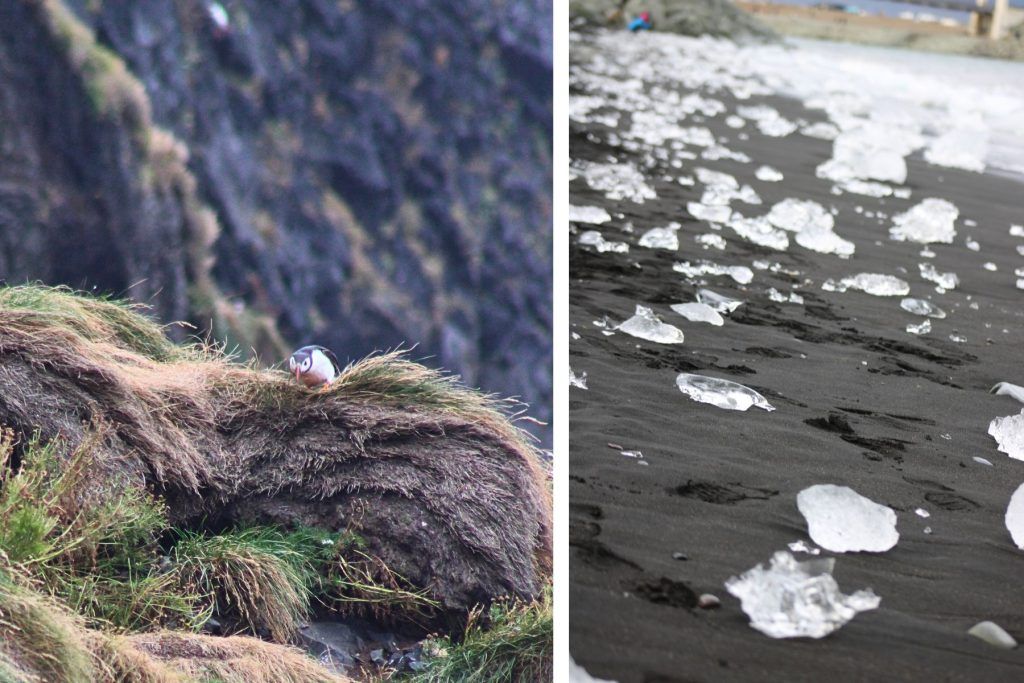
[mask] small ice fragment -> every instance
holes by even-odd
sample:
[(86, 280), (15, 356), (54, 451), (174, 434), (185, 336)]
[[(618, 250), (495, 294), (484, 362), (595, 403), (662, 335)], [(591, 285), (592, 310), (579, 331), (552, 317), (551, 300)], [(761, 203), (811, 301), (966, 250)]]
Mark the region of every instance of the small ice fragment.
[(869, 589), (858, 591), (850, 595), (843, 595), (832, 575), (835, 563), (833, 558), (798, 561), (787, 551), (778, 551), (772, 556), (769, 569), (760, 564), (737, 577), (732, 577), (724, 583), (727, 590), (741, 601), (741, 607), (750, 619), (750, 626), (773, 638), (806, 637), (821, 638), (836, 630), (849, 621), (859, 612), (877, 608), (881, 600)]
[(739, 236), (754, 244), (782, 251), (786, 250), (789, 246), (789, 238), (783, 230), (773, 227), (765, 217), (756, 217), (750, 218), (744, 217), (737, 213), (732, 218), (727, 225)]
[(699, 289), (696, 294), (697, 301), (711, 307), (719, 313), (730, 313), (735, 310), (744, 303), (743, 301), (725, 296), (708, 289)]
[(1017, 225), (1015, 224), (1010, 226), (1009, 233), (1011, 236), (1024, 237), (1024, 225)]
[(703, 261), (695, 265), (688, 262), (678, 262), (673, 264), (673, 270), (691, 277), (699, 277), (705, 275), (727, 275), (740, 284), (749, 284), (753, 278), (753, 272), (745, 266), (724, 266), (707, 261)]
[(855, 245), (836, 234), (832, 229), (821, 226), (810, 226), (800, 231), (796, 236), (795, 241), (801, 246), (807, 249), (821, 253), (834, 254), (845, 258), (855, 254)]
[(930, 526), (926, 526), (923, 530), (923, 533), (927, 534), (931, 534), (932, 533), (932, 529)]
[(972, 459), (976, 462), (990, 467), (994, 466), (990, 461), (984, 458), (975, 455)]
[(817, 122), (801, 128), (800, 133), (805, 136), (826, 140), (834, 140), (839, 134), (839, 130), (834, 124), (827, 122)]
[(619, 453), (623, 456), (636, 459), (641, 459), (644, 457), (641, 451), (637, 450), (623, 450)]
[(698, 167), (694, 170), (698, 180), (704, 185), (714, 187), (719, 187), (731, 189), (737, 189), (739, 185), (735, 177), (727, 173), (716, 171), (703, 167)]
[(923, 518), (927, 518), (930, 517), (930, 513), (926, 510), (922, 508), (917, 508), (916, 510), (915, 508), (915, 513), (919, 516)]
[(755, 178), (764, 182), (778, 182), (783, 180), (784, 178), (783, 174), (779, 171), (772, 167), (766, 165), (758, 168), (755, 172)]
[(587, 390), (587, 374), (584, 370), (579, 376), (575, 374), (571, 367), (569, 369), (569, 383), (571, 387), (575, 387), (580, 389)]
[(609, 213), (604, 209), (600, 207), (590, 206), (578, 206), (570, 205), (569, 210), (569, 221), (592, 224), (602, 224), (612, 219)]
[(997, 624), (991, 621), (982, 621), (972, 627), (968, 630), (968, 634), (980, 639), (996, 647), (1004, 649), (1014, 649), (1017, 645), (1017, 641), (1002, 628)]
[(604, 252), (625, 253), (629, 251), (629, 245), (623, 242), (606, 241), (601, 233), (597, 231), (591, 230), (580, 234), (578, 241), (581, 245), (594, 247), (599, 252)]
[(1024, 387), (1019, 386), (1008, 382), (999, 382), (991, 388), (989, 393), (1000, 395), (1007, 395), (1024, 404)]
[(676, 179), (678, 183), (683, 186), (693, 186), (695, 182), (693, 176), (681, 176)]
[(896, 515), (894, 511), (859, 494), (849, 487), (825, 484), (811, 486), (801, 491), (796, 498), (798, 508), (807, 521), (810, 538), (819, 546), (833, 552), (884, 552), (895, 546), (900, 536), (896, 528)]
[(649, 248), (653, 248), (671, 250), (678, 250), (679, 244), (677, 233), (681, 226), (677, 223), (671, 223), (670, 225), (660, 228), (652, 228), (642, 235), (638, 242), (639, 246)]
[(1024, 549), (1024, 484), (1021, 484), (1012, 495), (1005, 514), (1005, 524), (1018, 548)]
[(727, 205), (707, 205), (696, 202), (687, 202), (687, 210), (694, 218), (715, 223), (724, 223), (728, 221), (732, 215), (732, 209)]
[(618, 201), (624, 199), (643, 204), (645, 200), (658, 198), (656, 194), (652, 188), (646, 184), (643, 174), (638, 170), (629, 164), (613, 164), (588, 163), (580, 168), (581, 174), (585, 179), (589, 186), (596, 190), (604, 192), (607, 198)]
[(709, 593), (700, 594), (696, 605), (702, 609), (715, 609), (721, 606), (720, 599), (714, 595)]
[(986, 262), (983, 264), (983, 268), (987, 270), (992, 272), (997, 271), (998, 268), (996, 264), (992, 262)]
[(616, 681), (608, 679), (600, 679), (592, 676), (582, 667), (577, 664), (571, 657), (570, 659), (569, 683), (616, 683)]
[(968, 236), (965, 240), (965, 245), (969, 250), (977, 252), (980, 251), (980, 246), (979, 242), (972, 237)]
[(799, 232), (805, 228), (813, 226), (831, 229), (834, 225), (833, 216), (819, 204), (810, 200), (801, 200), (793, 198), (787, 198), (773, 205), (767, 216), (767, 220), (775, 226), (788, 231)]
[[(991, 421), (987, 433), (993, 437), (997, 443), (997, 449), (1014, 459), (1024, 460), (1024, 410), (1019, 414), (996, 418)], [(1022, 496), (1022, 504), (1024, 504), (1024, 496)]]
[(967, 339), (965, 336), (957, 333), (951, 333), (948, 337), (950, 340), (956, 343), (966, 343)]
[(927, 300), (915, 298), (904, 298), (901, 302), (901, 308), (910, 313), (921, 316), (925, 316), (938, 319), (942, 319), (946, 317), (946, 313), (940, 308)]
[(727, 244), (724, 238), (717, 234), (713, 233), (704, 233), (695, 237), (696, 242), (706, 248), (714, 248), (719, 250), (723, 250), (726, 248)]
[(698, 322), (705, 322), (715, 326), (723, 326), (724, 320), (720, 313), (706, 303), (683, 303), (671, 305), (671, 309), (688, 320)]
[(911, 188), (901, 187), (893, 189), (893, 195), (900, 199), (910, 199), (912, 192)]
[(958, 276), (953, 272), (940, 273), (931, 263), (920, 263), (919, 268), (920, 274), (923, 279), (933, 282), (938, 286), (946, 290), (954, 289), (959, 283)]
[(695, 401), (710, 404), (723, 409), (745, 411), (753, 406), (768, 411), (776, 410), (762, 395), (750, 388), (732, 381), (706, 376), (686, 373), (682, 373), (677, 376), (676, 381), (678, 389)]
[(926, 245), (919, 253), (919, 255), (924, 258), (934, 258), (937, 253), (930, 249)]
[(835, 291), (845, 291), (845, 287), (862, 291), (868, 294), (876, 296), (904, 296), (910, 292), (909, 284), (901, 279), (891, 275), (872, 273), (862, 273), (844, 278), (839, 283), (844, 288)]
[(726, 125), (732, 128), (737, 129), (742, 128), (746, 123), (744, 119), (738, 116), (734, 115), (729, 115), (725, 120)]
[(789, 549), (793, 552), (801, 552), (813, 555), (820, 555), (820, 549), (808, 546), (806, 542), (802, 540), (796, 541), (788, 544)]
[(575, 332), (571, 332), (571, 338), (574, 340), (578, 340), (582, 337), (577, 333)]
[(927, 319), (918, 324), (907, 323), (906, 332), (911, 334), (922, 335), (930, 333), (932, 328), (931, 321)]
[(865, 196), (878, 198), (887, 197), (895, 193), (893, 188), (887, 184), (856, 179), (852, 179), (844, 182), (839, 183), (839, 188), (844, 191)]
[(893, 226), (890, 230), (890, 237), (897, 241), (911, 241), (924, 244), (940, 242), (951, 244), (956, 233), (954, 223), (959, 213), (957, 207), (947, 200), (932, 198), (927, 198), (907, 211), (893, 217)]
[(636, 305), (634, 316), (623, 322), (615, 328), (632, 336), (658, 343), (673, 344), (682, 343), (684, 339), (683, 332), (674, 326), (662, 323), (650, 308), (640, 305)]

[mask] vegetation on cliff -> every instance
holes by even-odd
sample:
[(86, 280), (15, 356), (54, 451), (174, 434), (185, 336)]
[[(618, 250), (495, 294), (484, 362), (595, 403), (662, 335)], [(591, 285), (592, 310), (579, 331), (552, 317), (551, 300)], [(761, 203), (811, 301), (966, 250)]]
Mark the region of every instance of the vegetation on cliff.
[[(447, 652), (422, 675), (443, 681), (452, 668), (510, 671), (522, 682), (550, 665), (550, 604), (545, 597), (550, 575), (550, 491), (545, 471), (531, 441), (509, 421), (508, 406), (392, 353), (350, 365), (327, 392), (305, 391), (283, 373), (236, 365), (216, 347), (176, 345), (134, 307), (58, 289), (30, 286), (0, 289), (0, 548), (0, 664), (14, 681), (141, 680), (342, 681), (287, 645), (312, 609), (454, 629), (436, 650)], [(249, 633), (274, 642), (243, 637), (221, 638), (197, 632), (215, 622), (223, 633)]]

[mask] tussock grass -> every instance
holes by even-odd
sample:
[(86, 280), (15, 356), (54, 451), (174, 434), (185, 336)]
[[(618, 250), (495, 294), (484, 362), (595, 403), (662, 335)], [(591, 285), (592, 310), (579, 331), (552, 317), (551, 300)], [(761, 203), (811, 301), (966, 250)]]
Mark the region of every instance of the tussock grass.
[(202, 594), (214, 612), (225, 615), (234, 614), (242, 626), (256, 633), (266, 632), (277, 642), (288, 643), (306, 614), (310, 597), (309, 585), (312, 570), (303, 556), (294, 549), (279, 532), (269, 529), (251, 528), (213, 536), (183, 531), (174, 548), (175, 566), (174, 572), (184, 592)]
[(439, 681), (458, 681), (462, 683), (489, 683), (496, 681), (511, 683), (532, 683), (551, 680), (553, 673), (553, 618), (550, 585), (540, 600), (533, 602), (514, 600), (500, 600), (493, 603), (489, 609), (478, 608), (470, 613), (464, 635), (457, 643), (450, 637), (437, 638), (425, 644), (425, 651), (432, 657), (428, 668), (420, 673), (397, 679), (409, 683), (431, 683)]
[(366, 616), (389, 621), (427, 622), (438, 613), (440, 605), (426, 589), (418, 589), (390, 568), (380, 559), (367, 552), (365, 541), (353, 532), (333, 533), (320, 529), (302, 527), (287, 534), (284, 539), (302, 557), (306, 559), (312, 571), (310, 586), (313, 597), (319, 602), (340, 614)]

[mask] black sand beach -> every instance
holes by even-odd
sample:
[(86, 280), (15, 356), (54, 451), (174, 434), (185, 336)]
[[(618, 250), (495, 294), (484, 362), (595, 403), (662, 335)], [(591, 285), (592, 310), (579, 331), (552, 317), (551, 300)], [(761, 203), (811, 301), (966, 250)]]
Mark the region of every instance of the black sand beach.
[[(965, 634), (978, 621), (994, 620), (1019, 640), (1024, 638), (1024, 551), (1016, 548), (1003, 522), (1010, 495), (1024, 480), (1024, 463), (1000, 454), (986, 430), (992, 418), (1020, 412), (1020, 403), (987, 392), (998, 380), (1024, 384), (1024, 292), (1015, 288), (1014, 270), (1024, 265), (1008, 226), (1024, 222), (1024, 185), (1012, 179), (928, 165), (917, 152), (908, 159), (910, 199), (835, 196), (813, 170), (832, 155), (832, 143), (796, 134), (772, 139), (750, 129), (745, 142), (717, 116), (701, 122), (754, 162), (695, 160), (682, 169), (660, 168), (644, 172), (659, 197), (641, 204), (611, 201), (580, 178), (570, 183), (572, 205), (604, 207), (614, 219), (597, 227), (606, 239), (631, 243), (629, 254), (597, 253), (572, 237), (570, 273), (571, 368), (588, 374), (588, 390), (570, 388), (571, 444), (571, 653), (592, 675), (625, 683), (681, 681), (1023, 681), (1024, 650), (1000, 650)], [(838, 553), (835, 576), (844, 594), (870, 586), (882, 602), (824, 639), (775, 640), (755, 631), (723, 583), (808, 535), (795, 501), (798, 491), (819, 482), (844, 485), (897, 511), (900, 542), (888, 553)], [(726, 250), (703, 250), (693, 238), (710, 230), (684, 209), (703, 192), (661, 177), (692, 174), (694, 165), (725, 172), (752, 186), (764, 199), (763, 211), (786, 196), (837, 207), (836, 232), (857, 245), (849, 261), (796, 247), (782, 253), (751, 244), (725, 229)], [(706, 277), (708, 288), (745, 301), (720, 327), (686, 321), (668, 306), (693, 300), (697, 288), (671, 269), (674, 262), (701, 258), (736, 266), (764, 258), (800, 272), (799, 278), (758, 269), (747, 287), (724, 277)], [(946, 198), (960, 209), (955, 243), (932, 245), (934, 259), (918, 257), (922, 245), (890, 241), (888, 226), (853, 210), (902, 212), (928, 197)], [(911, 282), (913, 296), (931, 296), (949, 314), (923, 336), (908, 335), (904, 326), (924, 320), (900, 309), (900, 298), (823, 291), (820, 283), (860, 272), (890, 273)], [(761, 392), (777, 410), (726, 411), (688, 399), (674, 385), (680, 371), (734, 380)], [(685, 332), (685, 344), (664, 346), (619, 333), (606, 337), (593, 320), (625, 321), (639, 302)], [(612, 130), (599, 123), (570, 124), (573, 160), (639, 159), (608, 141)], [(681, 222), (678, 252), (639, 248), (635, 241), (646, 229)], [(959, 274), (960, 286), (938, 297), (916, 272), (918, 262)], [(823, 119), (793, 100), (754, 97), (745, 104), (768, 103), (790, 118)], [(806, 278), (813, 282), (798, 289), (806, 305), (772, 302), (764, 292), (768, 286), (786, 292)], [(765, 163), (785, 174), (780, 183), (759, 182), (753, 171)], [(722, 599), (717, 611), (695, 608), (696, 596), (708, 592)], [(645, 466), (607, 444), (643, 451)], [(980, 252), (964, 248), (967, 234), (979, 240)], [(720, 91), (713, 95), (734, 110), (736, 102)], [(952, 332), (967, 337), (963, 344), (948, 340)], [(914, 514), (918, 506), (932, 513), (927, 520)]]

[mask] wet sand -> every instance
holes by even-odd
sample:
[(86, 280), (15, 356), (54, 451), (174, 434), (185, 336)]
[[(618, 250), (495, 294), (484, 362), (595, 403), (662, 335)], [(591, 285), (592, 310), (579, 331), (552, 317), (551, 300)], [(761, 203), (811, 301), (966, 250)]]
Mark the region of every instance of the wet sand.
[[(717, 116), (699, 123), (754, 160), (749, 165), (726, 160), (690, 162), (680, 171), (663, 167), (645, 172), (659, 197), (642, 204), (611, 201), (578, 178), (570, 184), (571, 204), (605, 207), (616, 218), (596, 228), (608, 239), (631, 243), (629, 254), (597, 253), (571, 238), (570, 279), (571, 369), (588, 374), (588, 390), (570, 389), (571, 457), (571, 653), (593, 675), (625, 682), (822, 680), (957, 681), (1024, 679), (1024, 650), (1002, 651), (965, 634), (979, 620), (994, 620), (1019, 640), (1024, 639), (1024, 551), (1016, 549), (1002, 521), (1011, 494), (1024, 480), (1024, 464), (999, 453), (986, 431), (990, 420), (1022, 409), (1013, 399), (986, 393), (999, 380), (1024, 384), (1024, 292), (1015, 288), (1013, 271), (1024, 263), (1007, 228), (1024, 222), (1024, 185), (1016, 180), (931, 166), (917, 153), (908, 158), (910, 200), (830, 194), (831, 183), (814, 178), (814, 167), (830, 158), (832, 143), (798, 135), (771, 139), (750, 128), (745, 142)], [(754, 630), (722, 583), (808, 535), (794, 500), (801, 489), (820, 482), (845, 485), (897, 511), (901, 540), (886, 554), (838, 554), (835, 576), (845, 594), (870, 586), (882, 603), (823, 640), (774, 640)], [(792, 246), (786, 253), (758, 247), (723, 229), (726, 251), (702, 250), (693, 238), (710, 228), (686, 214), (686, 201), (699, 201), (702, 189), (659, 179), (664, 175), (690, 174), (697, 165), (733, 174), (764, 198), (763, 211), (785, 197), (800, 197), (839, 208), (835, 231), (856, 244), (857, 254), (849, 261)], [(949, 313), (924, 337), (907, 334), (904, 326), (924, 320), (899, 309), (899, 299), (822, 291), (822, 281), (860, 272), (894, 273), (912, 284), (912, 297), (933, 292), (918, 276), (916, 263), (928, 262), (960, 276), (959, 288), (933, 299)], [(708, 288), (747, 301), (719, 327), (685, 321), (668, 305), (693, 300), (698, 287), (671, 270), (674, 261), (703, 259), (749, 266), (754, 259), (768, 259), (801, 272), (799, 278), (759, 270), (746, 288), (725, 277), (707, 277)], [(954, 245), (932, 245), (935, 259), (919, 258), (920, 245), (892, 242), (888, 226), (854, 211), (854, 206), (896, 214), (931, 196), (949, 199), (961, 210)], [(674, 385), (680, 371), (732, 379), (760, 391), (777, 410), (733, 412), (690, 401)], [(606, 337), (591, 321), (627, 319), (640, 302), (686, 334), (684, 345), (660, 345), (619, 333)], [(593, 161), (637, 158), (607, 141), (611, 130), (599, 124), (571, 124), (571, 157)], [(638, 235), (672, 220), (682, 223), (679, 252), (638, 248)], [(768, 103), (790, 118), (822, 120), (822, 114), (780, 97), (756, 97), (745, 104)], [(785, 292), (806, 277), (805, 306), (772, 302), (764, 292), (769, 286)], [(786, 175), (781, 183), (758, 182), (753, 171), (765, 163)], [(707, 591), (722, 599), (720, 610), (695, 609), (695, 597)], [(607, 446), (611, 443), (643, 451), (645, 466)], [(963, 246), (967, 234), (981, 242), (977, 253)], [(966, 336), (966, 344), (948, 340), (953, 332)], [(932, 513), (926, 520), (913, 513), (919, 506)], [(973, 455), (991, 460), (993, 468), (975, 462)], [(733, 111), (737, 102), (715, 93)], [(631, 221), (635, 234), (620, 230)]]

